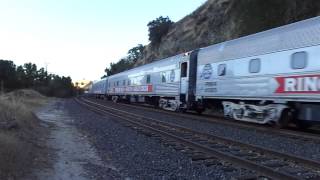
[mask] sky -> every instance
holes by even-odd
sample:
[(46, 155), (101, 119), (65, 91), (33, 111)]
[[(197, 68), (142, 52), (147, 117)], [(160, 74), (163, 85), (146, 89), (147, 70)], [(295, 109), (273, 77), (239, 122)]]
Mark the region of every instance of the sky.
[(47, 67), (49, 72), (63, 76), (70, 76), (74, 80), (88, 79), (89, 80), (96, 80), (104, 75), (104, 70), (111, 62), (115, 62), (126, 55), (128, 50), (138, 44), (149, 44), (147, 23), (155, 19), (160, 16), (168, 16), (172, 21), (176, 22), (192, 12), (198, 7), (203, 4), (205, 0), (97, 0), (0, 0), (0, 59), (11, 60), (17, 65), (21, 65), (27, 62), (31, 62), (36, 64), (40, 67)]

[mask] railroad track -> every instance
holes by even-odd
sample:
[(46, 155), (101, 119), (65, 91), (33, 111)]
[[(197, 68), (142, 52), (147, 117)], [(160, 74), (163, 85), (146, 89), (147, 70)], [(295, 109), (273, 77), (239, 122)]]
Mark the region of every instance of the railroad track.
[(121, 106), (124, 106), (139, 109), (147, 110), (151, 111), (164, 113), (172, 116), (195, 119), (197, 120), (195, 121), (199, 121), (211, 123), (226, 125), (233, 127), (251, 130), (254, 128), (255, 130), (256, 131), (268, 134), (275, 134), (289, 138), (296, 139), (294, 140), (298, 139), (302, 141), (311, 141), (320, 142), (320, 134), (301, 131), (300, 130), (284, 129), (280, 129), (271, 127), (264, 125), (260, 125), (251, 123), (241, 122), (229, 119), (226, 119), (220, 116), (216, 116), (196, 115), (193, 113), (182, 113), (172, 112), (164, 110), (152, 108), (148, 106), (140, 105), (139, 106), (135, 105), (125, 104), (121, 103)]
[(117, 119), (126, 125), (152, 137), (160, 140), (164, 143), (169, 145), (191, 156), (194, 161), (200, 161), (209, 166), (216, 163), (218, 159), (223, 162), (230, 163), (237, 168), (244, 168), (254, 173), (256, 177), (263, 177), (274, 179), (320, 179), (320, 163), (316, 161), (302, 157), (295, 156), (283, 153), (262, 147), (243, 143), (230, 139), (200, 132), (170, 123), (168, 123), (151, 118), (131, 113), (118, 109), (107, 106), (85, 99), (76, 99), (77, 102), (91, 110), (104, 115), (106, 114), (119, 118)]

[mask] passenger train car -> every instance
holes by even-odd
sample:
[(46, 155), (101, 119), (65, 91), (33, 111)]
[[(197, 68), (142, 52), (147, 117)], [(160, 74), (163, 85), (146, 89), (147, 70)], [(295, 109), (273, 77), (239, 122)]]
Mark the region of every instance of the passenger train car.
[(107, 92), (107, 80), (108, 79), (104, 78), (98, 81), (94, 82), (93, 82), (92, 86), (88, 93), (95, 96), (95, 97), (99, 99), (103, 99), (105, 96)]
[[(149, 103), (164, 109), (175, 111), (194, 110), (200, 113), (207, 108), (211, 108), (223, 111), (224, 115), (238, 120), (263, 124), (270, 123), (285, 127), (290, 121), (301, 125), (307, 122), (320, 122), (320, 17), (313, 18), (252, 35), (214, 45), (164, 59), (117, 74), (108, 77), (104, 80), (98, 82), (91, 92), (93, 94), (99, 94), (115, 101), (124, 100), (131, 102), (142, 102)], [(100, 83), (105, 85), (98, 85)]]

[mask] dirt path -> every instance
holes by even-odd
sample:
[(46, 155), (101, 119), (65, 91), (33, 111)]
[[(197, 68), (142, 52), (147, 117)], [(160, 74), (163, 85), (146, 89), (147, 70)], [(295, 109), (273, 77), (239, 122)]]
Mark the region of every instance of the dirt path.
[[(38, 179), (57, 180), (66, 180), (64, 179), (73, 180), (78, 180), (95, 179), (92, 170), (88, 170), (88, 166), (98, 168), (100, 167), (105, 168), (105, 166), (102, 162), (96, 151), (90, 144), (86, 137), (73, 126), (72, 123), (74, 121), (73, 117), (69, 115), (64, 106), (64, 101), (59, 101), (59, 100), (50, 104), (46, 107), (40, 111), (36, 113), (39, 118), (45, 122), (51, 125), (51, 132), (47, 142), (48, 149), (53, 149), (52, 162), (54, 167), (50, 168), (42, 169), (37, 172)], [(107, 168), (113, 168), (112, 166)]]
[(193, 162), (191, 158), (183, 153), (163, 144), (157, 140), (138, 132), (131, 128), (126, 127), (119, 123), (117, 118), (106, 115), (104, 116), (93, 112), (80, 105), (71, 99), (59, 100), (50, 104), (37, 113), (38, 116), (45, 124), (49, 124), (50, 134), (46, 141), (49, 148), (49, 164), (48, 168), (40, 166), (40, 170), (36, 173), (37, 179), (46, 180), (85, 180), (89, 179), (96, 180), (123, 179), (127, 180), (134, 179), (201, 179), (205, 180), (210, 179), (230, 179), (230, 177), (239, 175), (238, 171), (233, 169), (226, 171), (224, 165), (220, 163), (208, 167), (203, 164)]

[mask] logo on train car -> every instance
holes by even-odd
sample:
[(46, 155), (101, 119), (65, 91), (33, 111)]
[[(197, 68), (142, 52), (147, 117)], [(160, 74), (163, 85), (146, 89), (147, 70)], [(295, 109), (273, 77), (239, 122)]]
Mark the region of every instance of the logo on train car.
[(206, 64), (204, 67), (200, 76), (201, 79), (210, 79), (210, 78), (212, 74), (212, 68), (211, 64)]
[(277, 77), (275, 78), (279, 85), (275, 92), (276, 93), (320, 93), (320, 75), (306, 75), (302, 76), (293, 76), (281, 77)]

